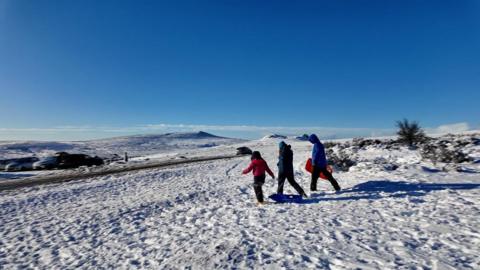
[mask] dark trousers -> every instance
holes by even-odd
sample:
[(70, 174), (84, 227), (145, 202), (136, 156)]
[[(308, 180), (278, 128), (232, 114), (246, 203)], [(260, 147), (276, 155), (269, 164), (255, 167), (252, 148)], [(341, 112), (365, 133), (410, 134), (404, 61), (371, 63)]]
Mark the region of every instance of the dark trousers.
[(323, 173), (327, 178), (336, 191), (338, 191), (341, 189), (338, 183), (332, 175), (327, 169), (326, 167), (321, 167), (315, 166), (312, 173), (311, 186), (311, 191), (316, 191), (317, 189), (317, 181), (319, 177), (320, 173)]
[(262, 187), (265, 182), (265, 180), (266, 176), (264, 175), (260, 176), (254, 176), (254, 183), (253, 185), (256, 197), (258, 202), (264, 202)]
[(284, 184), (286, 179), (287, 179), (289, 183), (299, 194), (303, 196), (305, 193), (303, 189), (300, 186), (294, 179), (294, 175), (293, 172), (288, 172), (290, 173), (280, 173), (278, 176), (278, 183), (277, 194), (283, 194)]

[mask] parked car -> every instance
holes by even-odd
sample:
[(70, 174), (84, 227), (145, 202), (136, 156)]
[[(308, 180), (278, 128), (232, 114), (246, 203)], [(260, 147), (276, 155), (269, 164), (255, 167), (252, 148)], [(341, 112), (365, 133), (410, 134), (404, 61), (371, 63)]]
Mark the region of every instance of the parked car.
[(129, 157), (126, 155), (123, 157), (117, 154), (112, 154), (108, 156), (102, 158), (104, 162), (104, 163), (108, 164), (121, 161), (125, 162), (125, 159)]
[(38, 158), (34, 157), (26, 157), (28, 158), (24, 158), (12, 159), (5, 167), (5, 171), (17, 171), (32, 170), (33, 168), (33, 163), (34, 163), (39, 160)]
[(41, 159), (33, 164), (33, 168), (34, 170), (51, 169), (57, 168), (59, 163), (59, 159), (58, 156), (50, 156)]
[(103, 165), (104, 163), (103, 159), (100, 158), (96, 156), (92, 157), (88, 155), (82, 154), (70, 154), (63, 152), (59, 153), (57, 153), (58, 159), (58, 168), (66, 169), (69, 168), (76, 168), (82, 166), (96, 166)]
[(6, 166), (10, 163), (16, 160), (17, 159), (7, 159), (3, 160), (0, 160), (0, 170), (5, 170)]
[(237, 148), (237, 153), (235, 154), (240, 155), (250, 155), (252, 154), (252, 150), (250, 148), (246, 147), (241, 147)]

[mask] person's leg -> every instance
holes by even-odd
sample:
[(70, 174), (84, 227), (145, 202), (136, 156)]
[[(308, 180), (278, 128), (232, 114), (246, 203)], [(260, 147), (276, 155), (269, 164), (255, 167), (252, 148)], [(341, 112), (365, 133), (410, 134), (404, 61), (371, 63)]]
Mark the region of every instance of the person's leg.
[(265, 201), (263, 199), (262, 184), (258, 183), (255, 183), (254, 185), (254, 189), (257, 200), (257, 201), (261, 203)]
[(291, 186), (300, 194), (298, 195), (304, 196), (306, 195), (304, 191), (296, 181), (295, 181), (293, 172), (288, 174), (287, 175), (286, 177)]
[(277, 194), (283, 194), (285, 179), (286, 177), (284, 173), (280, 173), (278, 176), (278, 183)]
[(311, 185), (310, 189), (312, 190), (310, 191), (317, 191), (317, 182), (319, 177), (320, 171), (318, 167), (316, 166), (315, 166), (312, 172)]
[(264, 201), (263, 193), (262, 188), (263, 183), (264, 185), (265, 180), (265, 176), (256, 176), (258, 177), (254, 177), (254, 189), (257, 200), (259, 203), (263, 203)]
[(336, 191), (339, 191), (341, 189), (338, 183), (334, 177), (332, 175), (327, 169), (326, 167), (324, 168), (322, 168), (321, 171), (327, 178)]

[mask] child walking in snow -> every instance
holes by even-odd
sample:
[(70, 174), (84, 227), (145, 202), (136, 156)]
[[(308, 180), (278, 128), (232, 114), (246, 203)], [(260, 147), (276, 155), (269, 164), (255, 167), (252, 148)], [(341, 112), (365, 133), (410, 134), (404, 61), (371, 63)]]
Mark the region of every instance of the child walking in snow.
[(262, 190), (262, 186), (265, 182), (266, 175), (265, 172), (266, 172), (275, 180), (275, 176), (268, 166), (265, 160), (261, 156), (260, 152), (254, 151), (252, 154), (251, 161), (250, 165), (241, 173), (246, 174), (253, 170), (254, 179), (254, 183), (253, 185), (256, 197), (259, 204), (263, 204), (264, 202), (263, 194)]
[(287, 145), (283, 140), (279, 144), (279, 154), (278, 169), (279, 167), (278, 174), (278, 185), (277, 194), (283, 194), (285, 179), (286, 181), (287, 179), (290, 184), (302, 197), (306, 198), (308, 197), (304, 191), (300, 186), (294, 179), (293, 156), (293, 152), (290, 145)]

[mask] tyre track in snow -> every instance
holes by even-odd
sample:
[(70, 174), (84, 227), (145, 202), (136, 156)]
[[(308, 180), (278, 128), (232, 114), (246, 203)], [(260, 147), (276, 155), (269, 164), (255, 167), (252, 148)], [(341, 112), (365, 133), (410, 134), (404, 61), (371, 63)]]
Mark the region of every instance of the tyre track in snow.
[(243, 157), (240, 155), (221, 155), (223, 156), (202, 157), (183, 160), (171, 160), (123, 167), (117, 168), (108, 168), (104, 169), (101, 167), (103, 170), (84, 173), (76, 173), (48, 176), (36, 176), (27, 178), (4, 181), (0, 181), (0, 191), (20, 188), (24, 187), (55, 183), (66, 182), (89, 178), (131, 172), (155, 168), (159, 168), (175, 166), (200, 162)]
[[(210, 206), (210, 198), (224, 194), (220, 184), (225, 178), (214, 179), (206, 172), (219, 170), (219, 166), (205, 163), (189, 164), (182, 168), (153, 169), (148, 171), (132, 174), (103, 177), (87, 182), (78, 182), (50, 185), (38, 190), (30, 190), (29, 194), (18, 193), (9, 199), (2, 197), (1, 217), (2, 247), (0, 251), (0, 265), (8, 265), (9, 257), (16, 254), (24, 254), (24, 259), (18, 258), (17, 263), (31, 263), (38, 266), (60, 265), (74, 267), (80, 267), (88, 262), (96, 261), (106, 265), (117, 260), (125, 262), (127, 266), (135, 266), (138, 262), (149, 264), (148, 259), (152, 259), (151, 265), (165, 261), (162, 265), (168, 266), (167, 258), (178, 253), (183, 254), (184, 242), (195, 238), (196, 234), (191, 234), (185, 227), (192, 229), (208, 222), (207, 218), (215, 214), (223, 207), (223, 203), (206, 208), (197, 206)], [(176, 236), (173, 247), (168, 245), (173, 241), (163, 241), (162, 258), (151, 255), (144, 259), (136, 258), (132, 253), (136, 254), (138, 247), (143, 247), (146, 253), (155, 252), (147, 247), (154, 246), (157, 241), (162, 241), (162, 236)], [(22, 245), (10, 245), (14, 239), (21, 239)], [(194, 173), (199, 166), (202, 173)], [(167, 229), (160, 232), (154, 228)], [(89, 251), (97, 250), (95, 256)], [(47, 243), (56, 243), (53, 245), (44, 245)], [(116, 243), (123, 243), (119, 248)], [(117, 254), (118, 248), (123, 252)], [(74, 213), (69, 208), (75, 208)], [(207, 227), (212, 229), (213, 224)]]

